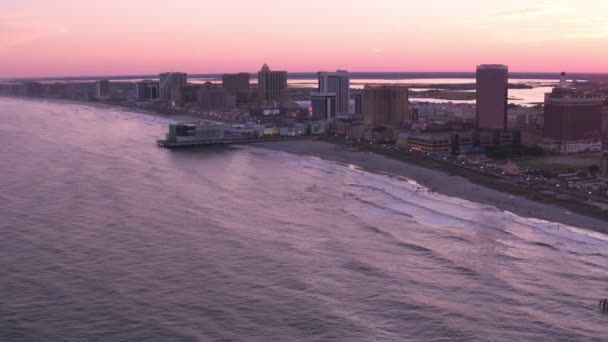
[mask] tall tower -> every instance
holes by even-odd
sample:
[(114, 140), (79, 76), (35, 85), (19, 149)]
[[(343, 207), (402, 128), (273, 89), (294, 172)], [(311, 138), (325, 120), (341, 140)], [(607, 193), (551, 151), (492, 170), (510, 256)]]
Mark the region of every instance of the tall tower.
[(287, 71), (271, 71), (267, 64), (264, 64), (260, 71), (258, 73), (258, 96), (266, 105), (277, 106), (282, 106), (288, 101), (287, 84)]
[(338, 70), (335, 72), (318, 72), (318, 91), (322, 93), (332, 93), (336, 94), (337, 104), (337, 114), (345, 114), (349, 113), (350, 87), (348, 72), (344, 70)]
[(168, 101), (172, 100), (171, 93), (172, 95), (172, 89), (184, 86), (187, 84), (187, 74), (178, 72), (169, 72), (165, 73), (161, 73), (159, 76), (159, 96), (160, 100)]
[(409, 107), (408, 88), (399, 86), (379, 86), (373, 87), (368, 85), (363, 89), (362, 96), (362, 111), (365, 124), (370, 125), (382, 125), (391, 126), (395, 128), (400, 128), (401, 124), (410, 120), (409, 113)]
[(507, 130), (508, 78), (508, 69), (507, 65), (489, 64), (477, 66), (476, 79), (476, 113), (477, 129)]

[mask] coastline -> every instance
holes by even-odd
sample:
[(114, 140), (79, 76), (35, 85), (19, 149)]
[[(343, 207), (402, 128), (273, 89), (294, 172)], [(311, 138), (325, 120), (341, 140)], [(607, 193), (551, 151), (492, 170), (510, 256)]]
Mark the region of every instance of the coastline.
[(64, 99), (47, 98), (27, 97), (4, 95), (0, 95), (0, 98), (4, 98), (11, 99), (28, 101), (45, 102), (64, 104), (78, 105), (89, 106), (97, 108), (116, 109), (138, 114), (148, 115), (156, 117), (181, 121), (204, 120), (201, 118), (184, 114), (165, 114), (143, 108), (124, 106), (117, 104), (106, 103), (102, 102), (84, 101)]
[[(387, 175), (394, 175), (412, 179), (424, 186), (446, 196), (456, 197), (474, 202), (495, 206), (501, 210), (510, 212), (522, 217), (533, 218), (564, 224), (571, 226), (608, 234), (608, 222), (578, 213), (570, 213), (567, 209), (553, 204), (545, 203), (478, 185), (461, 176), (451, 175), (443, 171), (416, 165), (371, 152), (350, 151), (346, 146), (336, 145), (323, 141), (308, 139), (301, 140), (266, 142), (260, 142), (251, 146), (255, 147), (285, 152), (305, 156), (313, 156), (326, 160), (346, 164), (354, 164), (369, 172)], [(29, 101), (39, 101), (89, 106), (101, 108), (117, 109), (137, 114), (154, 116), (169, 119), (186, 121), (200, 118), (184, 115), (167, 115), (149, 110), (102, 103), (59, 99), (31, 98), (8, 96), (0, 96), (5, 98)]]
[(305, 156), (313, 156), (326, 160), (340, 163), (356, 165), (366, 171), (379, 174), (399, 176), (412, 179), (424, 186), (446, 196), (455, 197), (478, 203), (495, 206), (501, 210), (510, 212), (523, 217), (539, 219), (608, 234), (608, 223), (599, 219), (575, 213), (570, 213), (567, 209), (551, 204), (536, 201), (496, 190), (473, 183), (464, 177), (451, 175), (441, 171), (423, 167), (387, 157), (379, 154), (367, 152), (349, 151), (346, 147), (316, 140), (297, 140), (266, 143), (255, 143), (254, 147), (285, 152)]

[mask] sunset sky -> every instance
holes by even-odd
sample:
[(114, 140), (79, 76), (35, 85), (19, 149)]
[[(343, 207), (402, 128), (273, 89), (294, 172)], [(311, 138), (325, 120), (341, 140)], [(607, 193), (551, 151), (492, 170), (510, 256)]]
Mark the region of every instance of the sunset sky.
[(265, 61), (271, 68), (293, 71), (309, 71), (342, 68), (354, 71), (471, 71), (480, 63), (507, 63), (512, 71), (531, 71), (608, 72), (608, 0), (559, 0), (545, 1), (523, 0), (496, 1), (488, 0), (301, 0), (215, 0), (106, 0), (102, 1), (36, 0), (1, 0), (0, 5), (0, 77), (155, 74), (162, 71), (175, 70), (191, 73), (207, 73), (258, 70)]

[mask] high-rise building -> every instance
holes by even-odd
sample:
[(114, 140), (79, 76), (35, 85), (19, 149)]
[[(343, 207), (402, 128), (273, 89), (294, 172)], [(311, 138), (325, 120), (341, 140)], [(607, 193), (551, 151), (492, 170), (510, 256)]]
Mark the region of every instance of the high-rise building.
[(108, 80), (98, 80), (100, 81), (96, 81), (96, 98), (99, 99), (106, 99), (110, 97), (110, 81)]
[(178, 72), (168, 72), (166, 73), (161, 73), (159, 76), (159, 96), (160, 100), (167, 101), (171, 101), (172, 88), (177, 87), (185, 86), (187, 83), (187, 74)]
[(236, 96), (236, 100), (238, 105), (243, 105), (248, 103), (251, 91), (250, 86), (250, 77), (249, 73), (239, 73), (235, 74), (224, 74), (222, 78), (222, 85), (229, 95)]
[(203, 86), (199, 88), (198, 93), (198, 103), (201, 108), (221, 108), (226, 107), (230, 105), (230, 98), (234, 99), (234, 96), (228, 96), (227, 91), (223, 88), (215, 85), (210, 82), (206, 82)]
[(337, 114), (349, 114), (350, 86), (348, 72), (343, 70), (339, 70), (335, 72), (318, 72), (318, 91), (321, 93), (332, 93), (336, 94), (337, 106)]
[(554, 88), (552, 92), (545, 95), (543, 135), (543, 143), (545, 147), (560, 153), (576, 153), (586, 151), (596, 151), (601, 149), (602, 126), (603, 116), (602, 110), (603, 100), (600, 94), (587, 93), (567, 86), (565, 73), (562, 73), (562, 79), (558, 87)]
[(145, 101), (146, 100), (155, 100), (159, 99), (159, 82), (151, 80), (144, 80), (142, 81), (136, 82), (135, 87), (136, 85), (136, 99)]
[(508, 81), (508, 69), (507, 65), (488, 64), (486, 65), (478, 65), (476, 75), (476, 120), (478, 129), (493, 129), (507, 130)]
[(313, 92), (311, 95), (312, 119), (315, 120), (330, 120), (335, 118), (337, 113), (337, 99), (335, 93)]
[(263, 101), (265, 105), (278, 106), (284, 105), (288, 101), (287, 82), (287, 71), (271, 71), (265, 63), (262, 68), (258, 73), (258, 97)]
[(357, 115), (361, 115), (362, 113), (362, 93), (360, 92), (356, 92), (358, 93), (353, 93), (352, 95), (354, 102), (354, 114)]
[(173, 102), (177, 105), (182, 106), (189, 104), (196, 103), (198, 102), (198, 95), (199, 91), (203, 86), (199, 84), (188, 84), (178, 87), (173, 87), (171, 90), (171, 98)]
[(399, 86), (379, 86), (373, 87), (368, 85), (363, 89), (362, 96), (362, 112), (365, 124), (372, 125), (382, 125), (391, 126), (397, 128), (401, 126), (401, 124), (410, 120), (409, 113), (409, 107), (408, 88)]
[(603, 101), (601, 95), (581, 92), (571, 88), (565, 88), (555, 87), (552, 92), (545, 95), (545, 104), (543, 136), (549, 138), (562, 141), (571, 141), (601, 138), (602, 122), (602, 107)]

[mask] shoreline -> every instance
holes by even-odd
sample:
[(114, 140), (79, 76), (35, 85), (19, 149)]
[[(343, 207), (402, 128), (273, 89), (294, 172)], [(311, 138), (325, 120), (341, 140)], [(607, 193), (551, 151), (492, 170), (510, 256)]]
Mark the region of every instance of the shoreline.
[[(400, 176), (414, 180), (423, 186), (438, 193), (496, 207), (501, 210), (510, 212), (522, 217), (539, 219), (608, 234), (608, 222), (589, 216), (572, 212), (567, 209), (554, 204), (544, 203), (490, 188), (472, 182), (463, 176), (451, 175), (443, 171), (410, 163), (372, 152), (350, 151), (347, 146), (337, 145), (324, 141), (309, 139), (289, 141), (261, 142), (251, 145), (254, 147), (285, 152), (303, 156), (313, 156), (326, 160), (344, 164), (353, 164), (368, 172), (379, 174)], [(29, 101), (40, 101), (90, 106), (100, 108), (110, 108), (138, 114), (177, 120), (190, 120), (199, 118), (183, 115), (167, 115), (148, 110), (103, 103), (59, 99), (29, 98), (6, 96), (0, 96), (5, 98)]]
[(61, 99), (49, 98), (27, 97), (4, 95), (0, 95), (0, 99), (3, 98), (28, 101), (45, 102), (64, 104), (80, 105), (94, 107), (98, 108), (117, 109), (133, 113), (153, 116), (156, 117), (181, 121), (188, 121), (199, 120), (212, 121), (186, 114), (165, 114), (144, 108), (133, 107), (101, 102)]
[(524, 197), (496, 190), (476, 184), (461, 176), (451, 175), (442, 171), (412, 164), (375, 153), (355, 151), (350, 151), (347, 147), (316, 140), (298, 140), (267, 143), (256, 143), (253, 147), (285, 152), (303, 156), (313, 156), (326, 160), (344, 164), (353, 164), (368, 172), (379, 174), (399, 176), (414, 180), (423, 186), (435, 192), (451, 197), (455, 197), (473, 202), (494, 206), (503, 211), (507, 211), (522, 217), (539, 219), (594, 231), (608, 235), (608, 223), (596, 218), (572, 212), (557, 205), (535, 201)]

